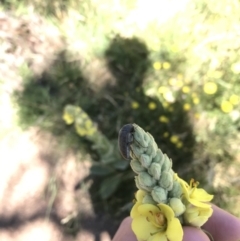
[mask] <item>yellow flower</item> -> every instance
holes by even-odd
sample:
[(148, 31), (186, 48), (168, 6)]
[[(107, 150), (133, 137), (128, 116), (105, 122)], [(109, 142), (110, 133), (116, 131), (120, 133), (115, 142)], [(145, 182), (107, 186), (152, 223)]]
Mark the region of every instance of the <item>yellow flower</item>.
[(188, 224), (193, 225), (191, 226), (201, 227), (208, 219), (212, 214), (213, 212), (212, 208), (204, 208), (196, 207), (190, 204), (188, 204), (186, 208), (186, 210), (183, 215), (184, 219), (184, 221)]
[(184, 197), (188, 202), (197, 207), (206, 208), (207, 208), (211, 207), (211, 205), (204, 202), (208, 202), (212, 200), (213, 196), (213, 195), (208, 194), (204, 189), (201, 189), (197, 188), (197, 187), (199, 183), (194, 181), (194, 179), (191, 179), (190, 184), (189, 186), (188, 183), (187, 183), (182, 179), (178, 177), (177, 178), (181, 185), (183, 191)]
[(194, 97), (193, 99), (193, 103), (196, 104), (198, 104), (200, 101), (198, 97)]
[(171, 68), (171, 64), (168, 62), (163, 62), (162, 67), (163, 65), (163, 69), (167, 69), (166, 70)]
[(175, 144), (179, 141), (179, 140), (178, 136), (174, 135), (172, 135), (170, 139), (170, 143), (171, 142)]
[(176, 147), (180, 149), (181, 147), (182, 149), (183, 143), (180, 141), (179, 141), (176, 143)]
[(177, 80), (176, 85), (177, 86), (180, 88), (183, 86), (183, 81), (181, 80)]
[(153, 68), (156, 70), (160, 70), (161, 68), (161, 62), (157, 62), (159, 61), (155, 62), (153, 65)]
[(197, 187), (199, 183), (194, 181), (194, 179), (191, 180), (189, 185), (175, 174), (175, 176), (180, 183), (183, 193), (182, 197), (184, 202), (183, 202), (186, 206), (186, 210), (184, 214), (184, 221), (189, 224), (199, 227), (203, 225), (208, 219), (212, 214), (213, 211), (210, 204), (205, 202), (210, 202), (214, 196), (209, 194), (203, 189), (201, 189), (197, 188)]
[(183, 75), (182, 74), (178, 74), (177, 77), (177, 78), (182, 80), (183, 79)]
[(134, 100), (131, 104), (131, 108), (134, 109), (138, 109), (139, 107), (139, 103), (135, 101)]
[(165, 204), (159, 204), (155, 205), (151, 204), (142, 204), (142, 200), (146, 194), (143, 190), (139, 190), (136, 195), (137, 202), (136, 202), (131, 211), (131, 216), (133, 220), (132, 223), (132, 229), (136, 236), (138, 240), (151, 241), (168, 241), (166, 240), (173, 241), (181, 241), (183, 237), (183, 230), (180, 221), (176, 218), (172, 208)]
[(190, 90), (189, 86), (185, 86), (182, 88), (182, 92), (185, 93), (189, 93), (190, 91)]
[(170, 78), (168, 81), (170, 85), (174, 85), (172, 86), (176, 85), (176, 81), (178, 81), (174, 78)]
[(218, 88), (216, 83), (212, 82), (208, 82), (204, 84), (204, 88), (203, 88), (205, 93), (211, 95), (216, 93), (217, 92), (217, 88)]
[(68, 125), (72, 124), (74, 121), (74, 117), (73, 116), (66, 112), (64, 112), (62, 119), (63, 117), (63, 119), (66, 123)]
[(222, 101), (221, 106), (221, 108), (223, 112), (228, 113), (232, 111), (233, 109), (233, 105), (228, 101)]
[(183, 106), (183, 108), (186, 112), (187, 111), (191, 109), (191, 105), (187, 103), (186, 102)]
[(236, 62), (238, 63), (234, 63), (231, 67), (232, 72), (233, 70), (233, 73), (238, 74), (240, 73), (240, 62)]
[(168, 132), (164, 132), (163, 137), (167, 138), (169, 135), (169, 133)]
[(240, 97), (237, 95), (234, 94), (230, 96), (229, 101), (234, 105), (238, 105), (240, 101)]
[(157, 103), (151, 102), (148, 104), (148, 108), (151, 110), (152, 110), (156, 109), (157, 105), (155, 104)]
[(169, 118), (165, 116), (163, 116), (163, 115), (159, 117), (159, 121), (163, 123), (168, 123), (169, 122)]
[(161, 94), (163, 94), (167, 92), (168, 90), (169, 89), (165, 86), (161, 86), (160, 88), (159, 86), (158, 92)]
[(195, 119), (199, 119), (200, 118), (200, 114), (199, 113), (195, 113), (194, 115)]

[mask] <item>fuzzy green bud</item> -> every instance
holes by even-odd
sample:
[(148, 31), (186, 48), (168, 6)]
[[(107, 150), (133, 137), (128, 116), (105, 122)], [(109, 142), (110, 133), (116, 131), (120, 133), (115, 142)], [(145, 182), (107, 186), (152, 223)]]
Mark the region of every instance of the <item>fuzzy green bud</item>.
[(147, 133), (148, 137), (149, 135), (150, 141), (148, 147), (145, 153), (151, 157), (152, 158), (154, 158), (156, 155), (158, 148), (158, 147), (154, 139), (151, 134)]
[(147, 148), (150, 140), (146, 134), (146, 133), (142, 128), (135, 124), (133, 124), (135, 132), (134, 133), (134, 141), (135, 141), (142, 147)]
[(139, 173), (139, 174), (137, 178), (139, 182), (140, 186), (141, 186), (148, 190), (153, 188), (156, 183), (156, 179), (155, 181), (147, 172), (143, 172)]
[(172, 197), (180, 198), (180, 197), (182, 194), (182, 189), (180, 183), (176, 180), (174, 180), (172, 189), (169, 193), (169, 196)]
[(148, 172), (155, 180), (159, 180), (161, 175), (161, 165), (158, 163), (152, 162), (149, 168), (148, 167)]
[(136, 186), (138, 189), (143, 190), (147, 192), (151, 192), (152, 188), (147, 187), (140, 184), (139, 181), (138, 176), (135, 176), (135, 182)]
[(135, 158), (139, 159), (140, 157), (144, 152), (143, 148), (142, 148), (137, 145), (133, 144), (132, 143), (131, 148), (130, 154), (133, 159), (137, 159)]
[(144, 154), (143, 153), (140, 157), (140, 161), (143, 167), (148, 168), (151, 164), (151, 159), (148, 155)]
[(170, 207), (172, 208), (175, 214), (175, 216), (179, 216), (185, 212), (186, 208), (185, 206), (179, 198), (171, 198), (169, 202)]
[(156, 203), (153, 199), (151, 195), (147, 194), (148, 195), (145, 195), (142, 201), (143, 204), (154, 204), (155, 206)]
[(146, 170), (145, 169), (139, 162), (140, 161), (135, 160), (131, 160), (130, 165), (133, 171), (138, 174), (139, 173)]
[(151, 193), (153, 200), (157, 202), (158, 203), (166, 203), (167, 201), (167, 191), (161, 187), (157, 186), (155, 186), (152, 191)]
[(165, 154), (164, 153), (163, 158), (164, 161), (162, 165), (162, 170), (167, 171), (169, 171), (172, 167), (172, 160), (168, 158), (169, 157)]
[(163, 171), (161, 174), (161, 176), (159, 182), (158, 182), (161, 187), (169, 191), (172, 189), (173, 185), (173, 176), (171, 172)]
[(164, 161), (164, 155), (160, 149), (157, 149), (155, 157), (153, 158), (153, 162), (159, 163), (162, 167), (162, 165)]

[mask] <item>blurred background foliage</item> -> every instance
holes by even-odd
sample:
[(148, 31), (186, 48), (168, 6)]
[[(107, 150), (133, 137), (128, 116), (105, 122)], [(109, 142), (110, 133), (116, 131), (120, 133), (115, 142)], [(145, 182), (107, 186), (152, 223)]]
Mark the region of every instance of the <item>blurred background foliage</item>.
[[(40, 76), (35, 76), (27, 64), (21, 68), (21, 73), (24, 77), (23, 90), (15, 92), (14, 97), (19, 109), (19, 122), (22, 127), (38, 126), (52, 133), (66, 146), (82, 153), (91, 155), (93, 165), (91, 170), (96, 179), (93, 194), (97, 190), (105, 205), (111, 209), (128, 211), (134, 192), (133, 174), (128, 165), (120, 156), (117, 149), (118, 130), (125, 124), (134, 122), (153, 135), (159, 147), (173, 159), (173, 169), (188, 181), (192, 177), (199, 180), (208, 190), (216, 195), (215, 203), (238, 214), (236, 210), (236, 201), (239, 188), (239, 181), (234, 172), (228, 175), (225, 183), (220, 186), (216, 173), (224, 180), (224, 170), (231, 166), (237, 169), (239, 165), (240, 95), (240, 26), (240, 4), (238, 0), (154, 1), (134, 0), (130, 1), (120, 0), (55, 0), (51, 1), (1, 0), (1, 9), (14, 11), (19, 15), (35, 12), (43, 17), (52, 25), (56, 25), (65, 40), (65, 46), (52, 63)], [(222, 168), (215, 172), (220, 163)], [(93, 127), (93, 132), (89, 131), (88, 127)]]

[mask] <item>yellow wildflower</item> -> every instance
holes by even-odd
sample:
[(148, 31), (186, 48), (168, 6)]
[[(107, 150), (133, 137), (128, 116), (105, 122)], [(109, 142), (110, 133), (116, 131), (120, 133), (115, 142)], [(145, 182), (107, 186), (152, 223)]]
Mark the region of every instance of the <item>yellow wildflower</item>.
[(170, 78), (168, 81), (170, 85), (174, 86), (175, 85), (176, 85), (177, 80), (174, 78)]
[(240, 62), (236, 62), (238, 63), (234, 63), (231, 67), (232, 72), (233, 70), (233, 73), (238, 74), (240, 73)]
[(170, 143), (171, 142), (175, 144), (179, 141), (179, 140), (178, 136), (174, 135), (172, 135), (170, 139)]
[(194, 98), (198, 96), (197, 95), (194, 91), (191, 95), (193, 99)]
[(176, 143), (176, 147), (180, 149), (181, 147), (182, 149), (183, 143), (180, 141), (179, 141)]
[(183, 108), (185, 111), (189, 111), (191, 109), (191, 105), (187, 103), (186, 102), (183, 106)]
[(183, 81), (181, 80), (177, 80), (176, 85), (177, 86), (180, 88), (183, 86)]
[(153, 68), (156, 70), (160, 70), (161, 68), (161, 62), (157, 62), (159, 61), (155, 62), (154, 61)]
[(76, 132), (81, 136), (86, 136), (87, 134), (87, 133), (86, 129), (81, 126), (77, 125), (75, 125)]
[(201, 227), (208, 219), (212, 214), (213, 212), (212, 208), (204, 208), (196, 207), (190, 204), (188, 204), (186, 208), (186, 210), (183, 215), (184, 219), (184, 221), (188, 224), (193, 225), (191, 226)]
[(203, 189), (201, 189), (197, 188), (197, 187), (199, 183), (194, 181), (194, 179), (191, 180), (189, 185), (182, 179), (177, 176), (177, 174), (175, 174), (175, 176), (179, 182), (182, 188), (183, 194), (182, 198), (183, 198), (184, 203), (186, 206), (186, 210), (184, 214), (184, 218), (185, 222), (194, 226), (200, 227), (201, 226), (205, 223), (212, 214), (212, 209), (210, 204), (205, 202), (210, 202), (214, 196), (209, 194)]
[(157, 103), (151, 102), (148, 104), (148, 108), (151, 110), (152, 110), (156, 109), (157, 105), (155, 104)]
[(238, 105), (240, 101), (240, 97), (237, 95), (234, 94), (230, 96), (229, 101), (234, 105)]
[(233, 109), (233, 105), (228, 101), (222, 101), (221, 106), (221, 108), (223, 112), (228, 113), (232, 111)]
[(185, 86), (182, 88), (182, 92), (185, 93), (189, 93), (190, 91), (190, 90), (189, 86)]
[(163, 62), (162, 66), (164, 70), (165, 68), (166, 70), (171, 68), (171, 64), (168, 62)]
[(203, 88), (205, 93), (211, 95), (216, 93), (217, 92), (217, 88), (218, 88), (216, 83), (212, 82), (208, 82), (206, 83), (205, 83)]
[(159, 121), (163, 123), (168, 123), (169, 122), (169, 118), (163, 115), (159, 117)]
[(169, 133), (168, 132), (164, 132), (163, 137), (167, 138), (169, 135)]
[(131, 104), (131, 108), (134, 109), (138, 109), (139, 107), (139, 103), (135, 101), (134, 100)]
[(200, 101), (198, 97), (194, 97), (193, 99), (193, 103), (196, 104), (198, 104)]
[(197, 120), (198, 119), (200, 118), (200, 114), (199, 113), (195, 113), (194, 116)]
[(158, 88), (158, 92), (161, 94), (163, 94), (167, 92), (168, 90), (169, 89), (165, 86), (161, 86)]
[(136, 194), (136, 198), (137, 200), (131, 211), (131, 216), (133, 220), (132, 223), (132, 229), (136, 236), (138, 240), (151, 241), (161, 240), (166, 241), (166, 240), (173, 241), (181, 241), (183, 237), (183, 230), (180, 221), (176, 218), (172, 208), (165, 204), (160, 203), (156, 205), (150, 204), (142, 204), (142, 199), (148, 194), (140, 189)]
[(183, 79), (183, 75), (182, 74), (178, 74), (177, 77), (177, 78), (182, 80)]
[(63, 119), (66, 123), (68, 125), (72, 124), (74, 121), (74, 117), (70, 114), (66, 112), (64, 112), (62, 119), (63, 117)]

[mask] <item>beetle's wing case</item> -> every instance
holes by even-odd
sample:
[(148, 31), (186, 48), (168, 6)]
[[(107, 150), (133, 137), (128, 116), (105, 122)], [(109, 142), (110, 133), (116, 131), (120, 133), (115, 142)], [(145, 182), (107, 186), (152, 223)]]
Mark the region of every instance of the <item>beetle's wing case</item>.
[(130, 145), (133, 141), (133, 136), (134, 128), (132, 124), (127, 124), (123, 126), (119, 132), (118, 140), (118, 144), (120, 152), (125, 159), (129, 160), (130, 158)]

